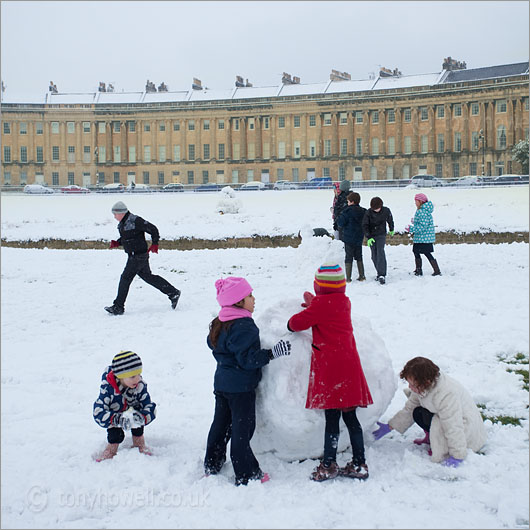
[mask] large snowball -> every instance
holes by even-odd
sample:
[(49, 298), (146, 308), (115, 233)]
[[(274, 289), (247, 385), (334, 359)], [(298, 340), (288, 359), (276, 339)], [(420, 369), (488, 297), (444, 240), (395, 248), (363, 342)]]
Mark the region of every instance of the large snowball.
[[(320, 457), (323, 451), (325, 419), (323, 410), (305, 410), (311, 355), (311, 330), (295, 333), (289, 332), (285, 325), (291, 316), (302, 309), (300, 305), (301, 300), (286, 300), (262, 312), (256, 323), (260, 329), (260, 336), (263, 347), (270, 347), (281, 338), (289, 340), (292, 346), (291, 355), (274, 360), (263, 369), (263, 377), (258, 387), (256, 408), (257, 428), (251, 444), (256, 453), (271, 451), (281, 458), (288, 460)], [(367, 319), (356, 315), (352, 315), (354, 334), (361, 361), (374, 403), (368, 407), (357, 409), (357, 415), (365, 433), (365, 439), (389, 405), (397, 388), (397, 380), (390, 357), (382, 339), (376, 335)], [(349, 436), (342, 420), (338, 451), (344, 451), (349, 445)]]

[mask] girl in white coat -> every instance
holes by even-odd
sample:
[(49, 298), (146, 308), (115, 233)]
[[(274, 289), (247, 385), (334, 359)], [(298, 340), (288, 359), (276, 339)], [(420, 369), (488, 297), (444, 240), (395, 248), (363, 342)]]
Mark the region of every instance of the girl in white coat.
[(422, 439), (413, 440), (417, 444), (430, 444), (432, 461), (455, 467), (459, 465), (466, 457), (468, 448), (478, 453), (486, 441), (486, 432), (481, 414), (468, 391), (458, 382), (440, 371), (439, 367), (430, 360), (423, 357), (415, 357), (406, 363), (399, 376), (408, 382), (410, 388), (404, 392), (409, 396), (405, 406), (391, 418), (388, 424), (378, 422), (379, 428), (373, 432), (375, 439), (378, 440), (393, 429), (403, 433), (415, 422), (424, 429), (426, 436)]

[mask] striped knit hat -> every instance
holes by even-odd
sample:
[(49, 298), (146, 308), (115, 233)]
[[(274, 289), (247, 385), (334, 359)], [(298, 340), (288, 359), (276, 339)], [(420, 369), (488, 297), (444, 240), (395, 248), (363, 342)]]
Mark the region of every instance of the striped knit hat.
[(123, 350), (113, 357), (111, 368), (114, 374), (121, 379), (135, 376), (142, 372), (142, 362), (139, 356), (135, 352)]
[(315, 275), (314, 286), (316, 294), (345, 293), (346, 287), (346, 282), (344, 273), (341, 267), (335, 263), (325, 263), (319, 267)]

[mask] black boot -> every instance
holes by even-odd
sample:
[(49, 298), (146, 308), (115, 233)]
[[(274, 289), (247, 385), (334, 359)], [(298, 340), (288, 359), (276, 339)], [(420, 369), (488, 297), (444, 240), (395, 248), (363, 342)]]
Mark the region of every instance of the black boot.
[(416, 269), (414, 270), (414, 274), (417, 276), (422, 276), (422, 261), (421, 256), (415, 256), (415, 261)]
[(430, 261), (430, 263), (432, 267), (434, 272), (433, 272), (432, 276), (437, 276), (441, 275), (441, 272), (437, 263), (436, 259), (434, 259)]
[(175, 309), (179, 300), (181, 293), (177, 288), (176, 291), (176, 292), (168, 296), (171, 302), (171, 305), (172, 309)]
[(364, 270), (364, 265), (362, 260), (356, 260), (358, 271), (359, 277), (358, 275), (357, 281), (364, 281), (366, 280)]
[(349, 283), (353, 280), (351, 279), (352, 267), (352, 263), (345, 263), (346, 276), (346, 280), (348, 284)]
[(104, 308), (108, 313), (115, 315), (122, 315), (124, 312), (124, 308), (116, 305), (116, 304), (111, 305), (113, 306), (108, 306)]

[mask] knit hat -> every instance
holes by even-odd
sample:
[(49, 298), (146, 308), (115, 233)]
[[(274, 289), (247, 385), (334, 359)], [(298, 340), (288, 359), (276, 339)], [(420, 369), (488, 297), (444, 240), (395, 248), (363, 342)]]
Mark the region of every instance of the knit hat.
[(142, 372), (142, 362), (139, 356), (135, 352), (123, 350), (114, 357), (111, 364), (112, 370), (117, 377), (121, 379), (135, 376)]
[(113, 206), (111, 211), (113, 212), (111, 213), (126, 213), (128, 212), (128, 208), (126, 206), (122, 201), (117, 201)]
[(346, 285), (345, 275), (342, 268), (337, 263), (325, 263), (319, 267), (315, 275), (314, 286), (316, 294), (319, 294), (345, 293)]
[(419, 200), (420, 202), (424, 203), (428, 202), (428, 200), (427, 196), (423, 193), (417, 193), (414, 198), (415, 200)]
[(239, 277), (228, 277), (224, 279), (219, 279), (214, 283), (217, 291), (217, 301), (222, 307), (234, 305), (236, 303), (242, 300), (252, 292), (252, 288), (246, 279)]
[(342, 180), (339, 187), (341, 191), (349, 191), (350, 189), (350, 182), (346, 180)]

